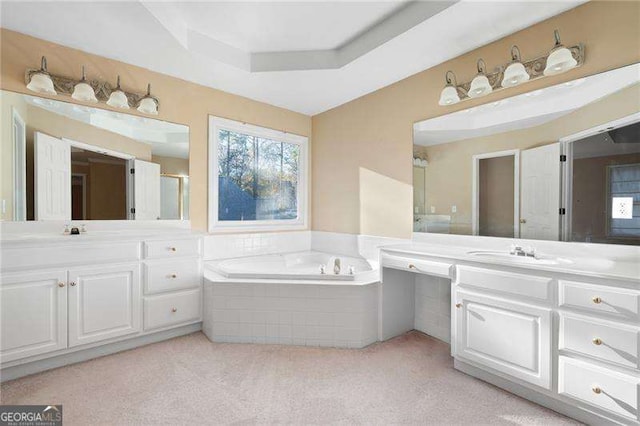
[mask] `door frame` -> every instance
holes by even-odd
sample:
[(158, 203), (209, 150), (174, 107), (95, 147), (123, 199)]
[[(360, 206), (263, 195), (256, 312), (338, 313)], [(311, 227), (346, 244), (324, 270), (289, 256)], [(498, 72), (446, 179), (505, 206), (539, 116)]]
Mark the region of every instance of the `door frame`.
[[(86, 209), (87, 205), (86, 193), (87, 187), (87, 174), (85, 173), (75, 173), (71, 172), (71, 177), (77, 176), (81, 177), (82, 181), (83, 205), (82, 204), (83, 215), (83, 219), (81, 220), (87, 220), (87, 213)], [(73, 183), (73, 178), (72, 181)]]
[(572, 193), (573, 189), (572, 185), (573, 181), (573, 142), (578, 141), (602, 132), (629, 125), (640, 122), (640, 112), (638, 112), (576, 133), (565, 136), (559, 139), (561, 151), (561, 154), (566, 155), (567, 161), (562, 165), (561, 176), (561, 203), (565, 208), (565, 215), (561, 215), (561, 236), (561, 241), (571, 241), (572, 229), (572, 205), (573, 200)]
[[(13, 221), (26, 221), (26, 161), (27, 157), (26, 150), (26, 123), (19, 113), (16, 108), (12, 107), (12, 128), (13, 150), (13, 175), (14, 180), (13, 185), (14, 189), (13, 200)], [(20, 139), (16, 139), (16, 127), (20, 128)]]
[(482, 159), (496, 158), (510, 156), (514, 157), (514, 238), (520, 238), (520, 228), (519, 224), (520, 216), (520, 149), (513, 149), (507, 150), (473, 155), (472, 160), (472, 235), (476, 236), (479, 235), (479, 180), (480, 169), (479, 164)]

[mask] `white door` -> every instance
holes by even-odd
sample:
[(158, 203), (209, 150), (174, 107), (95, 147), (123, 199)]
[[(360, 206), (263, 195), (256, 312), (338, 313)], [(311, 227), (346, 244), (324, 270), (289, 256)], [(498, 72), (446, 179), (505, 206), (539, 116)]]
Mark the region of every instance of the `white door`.
[(547, 389), (551, 389), (551, 345), (552, 333), (551, 326), (552, 310), (521, 303), (517, 303), (459, 290), (455, 290), (455, 357), (468, 360), (491, 368), (519, 379)]
[(134, 162), (135, 175), (134, 173), (134, 198), (135, 220), (156, 220), (160, 218), (160, 165), (155, 163), (148, 162), (136, 159)]
[(66, 141), (35, 131), (35, 153), (34, 158), (35, 180), (35, 220), (71, 220), (71, 163), (70, 144)]
[(0, 359), (2, 363), (58, 350), (65, 349), (67, 345), (67, 273), (63, 270), (46, 272), (10, 274), (1, 276), (0, 295)]
[(140, 266), (136, 264), (124, 264), (113, 266), (101, 266), (73, 269), (69, 271), (69, 346), (72, 347), (139, 332), (141, 328), (141, 306), (142, 300), (140, 278)]
[(521, 199), (520, 222), (520, 237), (525, 239), (560, 240), (560, 190), (561, 186), (560, 177), (560, 143), (555, 143), (537, 148), (521, 151)]

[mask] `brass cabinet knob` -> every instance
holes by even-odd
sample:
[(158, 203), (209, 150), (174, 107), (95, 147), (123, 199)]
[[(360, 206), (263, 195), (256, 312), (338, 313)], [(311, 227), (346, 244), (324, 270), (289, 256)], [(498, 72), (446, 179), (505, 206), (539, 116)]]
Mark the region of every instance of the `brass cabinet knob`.
[(413, 264), (409, 264), (408, 267), (410, 269), (417, 269), (415, 265)]
[(601, 394), (602, 392), (601, 388), (597, 386), (596, 386), (592, 388), (592, 391), (597, 394)]
[(177, 274), (170, 274), (170, 275), (169, 277), (173, 279), (177, 278)]
[(600, 304), (602, 301), (601, 297), (597, 297), (597, 296), (592, 298), (593, 303), (598, 304)]
[(462, 303), (456, 303), (455, 306), (457, 308), (461, 308), (463, 306)]
[(601, 339), (599, 338), (595, 338), (592, 340), (594, 344), (599, 346), (600, 345), (603, 343)]
[(58, 288), (59, 287), (61, 288), (65, 286), (65, 283), (63, 282), (59, 282), (58, 284)]
[(172, 313), (178, 312), (177, 311), (177, 307), (176, 309), (175, 307), (171, 309)]
[(69, 285), (73, 287), (76, 286), (76, 282), (70, 282)]
[(522, 224), (525, 224), (527, 222), (526, 219), (523, 218), (522, 220), (521, 218), (519, 222)]
[(175, 252), (177, 251), (176, 247), (170, 247), (169, 250)]

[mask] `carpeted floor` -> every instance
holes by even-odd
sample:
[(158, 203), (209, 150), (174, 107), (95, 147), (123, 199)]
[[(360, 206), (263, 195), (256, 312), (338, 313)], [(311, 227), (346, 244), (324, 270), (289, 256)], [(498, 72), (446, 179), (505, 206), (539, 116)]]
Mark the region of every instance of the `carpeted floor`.
[(254, 423), (323, 424), (330, 423), (353, 424), (451, 424), (558, 425), (577, 424), (571, 420), (455, 370), (446, 344), (417, 332), (411, 332), (401, 337), (360, 350), (241, 344), (213, 344), (201, 332), (12, 381), (1, 385), (1, 404), (63, 404), (64, 423), (83, 425), (108, 424), (203, 424)]

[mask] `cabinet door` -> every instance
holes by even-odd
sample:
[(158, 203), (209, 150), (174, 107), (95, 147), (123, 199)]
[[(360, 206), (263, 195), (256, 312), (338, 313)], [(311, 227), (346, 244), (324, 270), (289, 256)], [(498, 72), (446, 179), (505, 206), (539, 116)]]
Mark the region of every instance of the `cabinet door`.
[(140, 268), (139, 264), (129, 264), (73, 269), (69, 271), (69, 346), (72, 347), (135, 333), (141, 331), (141, 297)]
[(1, 314), (0, 325), (0, 359), (2, 363), (67, 348), (67, 275), (65, 270), (43, 273), (26, 273), (3, 275), (0, 280), (0, 310)]
[(508, 301), (456, 289), (455, 296), (456, 306), (455, 313), (456, 319), (455, 356), (493, 369), (530, 383), (549, 389), (551, 388), (551, 364), (552, 310), (527, 304)]

